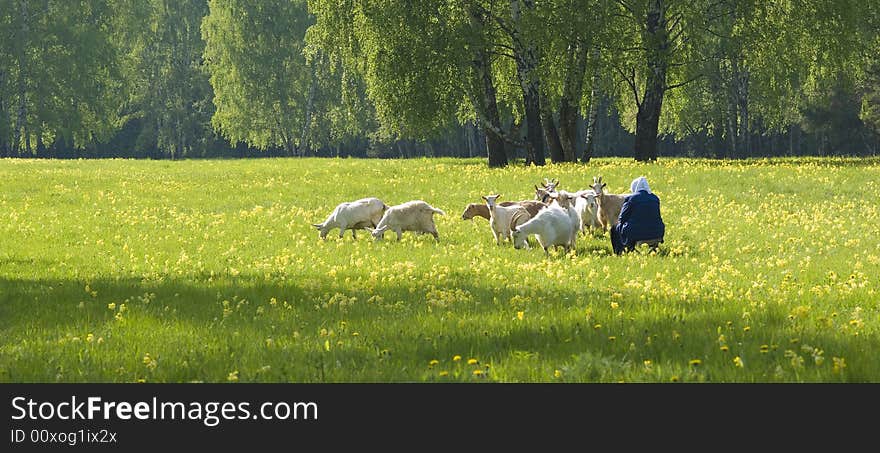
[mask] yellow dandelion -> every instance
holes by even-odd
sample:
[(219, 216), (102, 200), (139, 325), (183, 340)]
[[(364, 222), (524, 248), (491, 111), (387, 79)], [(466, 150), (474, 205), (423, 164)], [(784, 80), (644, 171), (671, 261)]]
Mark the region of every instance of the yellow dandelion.
[(557, 378), (561, 378), (562, 376), (562, 372), (560, 370), (556, 369), (554, 372), (554, 377)]
[(238, 380), (238, 374), (239, 374), (238, 370), (233, 370), (235, 371), (230, 372), (227, 377), (227, 381), (232, 382), (237, 382)]
[(646, 368), (651, 368), (652, 364), (652, 361), (650, 360), (644, 360), (643, 363)]
[(448, 376), (449, 374), (449, 372), (444, 370), (439, 372), (439, 376), (444, 377)]
[(455, 355), (452, 360), (455, 362), (457, 362), (461, 360), (463, 358), (459, 355)]
[(676, 375), (674, 375), (670, 377), (670, 381), (673, 382), (679, 382), (679, 377)]
[(439, 360), (435, 359), (434, 359), (429, 362), (429, 367), (432, 367), (438, 364), (439, 364)]
[(479, 377), (484, 375), (484, 373), (482, 370), (478, 369), (477, 369), (473, 371), (473, 375)]
[(596, 324), (592, 327), (597, 330), (601, 328), (602, 326), (603, 325), (596, 323), (598, 324)]
[(745, 326), (743, 329), (744, 332), (749, 332), (750, 330), (750, 326)]
[(722, 352), (728, 352), (729, 350), (728, 346), (726, 345), (723, 345), (719, 347)]
[(743, 362), (740, 356), (736, 356), (735, 358), (734, 356), (733, 362), (736, 367), (740, 368), (744, 367)]
[(616, 302), (612, 302), (611, 301), (610, 306), (612, 310), (616, 310), (619, 306), (620, 305)]
[(695, 367), (701, 365), (702, 361), (699, 359), (693, 359), (689, 361), (689, 365)]
[(92, 333), (88, 333), (86, 337), (86, 342), (87, 342), (91, 343), (94, 339), (94, 335)]
[(469, 365), (473, 365), (478, 363), (478, 360), (474, 358), (472, 358), (467, 361), (467, 362)]
[(519, 320), (523, 320), (524, 316), (524, 311), (518, 311), (517, 313), (517, 317)]
[(760, 352), (763, 353), (767, 353), (769, 350), (769, 346), (765, 344), (762, 344), (760, 347)]
[(844, 358), (840, 357), (832, 357), (833, 367), (833, 371), (834, 373), (838, 373), (842, 371), (846, 368), (846, 363)]
[(112, 302), (108, 304), (107, 307), (110, 310), (115, 310), (116, 308), (116, 304)]
[(616, 336), (610, 336), (609, 335), (608, 340), (612, 342), (616, 340)]

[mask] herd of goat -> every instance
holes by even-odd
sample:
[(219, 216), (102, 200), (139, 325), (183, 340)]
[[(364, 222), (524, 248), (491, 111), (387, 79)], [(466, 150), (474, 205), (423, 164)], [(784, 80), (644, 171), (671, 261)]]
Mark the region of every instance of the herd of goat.
[[(628, 194), (612, 194), (604, 192), (606, 185), (601, 176), (593, 178), (593, 184), (587, 189), (571, 192), (559, 189), (559, 180), (546, 179), (540, 187), (535, 184), (535, 200), (499, 202), (500, 193), (481, 196), (485, 203), (470, 203), (464, 210), (461, 218), (467, 220), (479, 216), (487, 219), (497, 245), (506, 240), (512, 241), (516, 249), (529, 248), (528, 237), (533, 235), (547, 255), (551, 247), (563, 247), (566, 253), (574, 249), (578, 234), (596, 231), (606, 231), (616, 224), (625, 198)], [(372, 197), (339, 204), (322, 224), (312, 224), (318, 229), (320, 238), (325, 239), (331, 229), (338, 228), (340, 239), (346, 230), (352, 230), (352, 236), (356, 238), (356, 229), (368, 229), (376, 240), (382, 239), (386, 231), (394, 231), (399, 241), (404, 231), (432, 234), (439, 241), (439, 236), (433, 218), (434, 214), (446, 215), (443, 210), (433, 207), (424, 201), (416, 200), (389, 207), (378, 198)]]

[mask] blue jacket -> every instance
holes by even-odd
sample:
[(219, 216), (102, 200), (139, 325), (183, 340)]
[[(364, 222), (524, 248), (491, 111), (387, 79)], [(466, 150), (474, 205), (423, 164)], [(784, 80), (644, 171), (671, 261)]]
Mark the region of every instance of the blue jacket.
[(621, 238), (624, 246), (628, 247), (634, 245), (636, 241), (654, 239), (663, 239), (665, 232), (665, 227), (660, 212), (660, 201), (657, 196), (646, 191), (640, 191), (625, 198), (619, 217)]

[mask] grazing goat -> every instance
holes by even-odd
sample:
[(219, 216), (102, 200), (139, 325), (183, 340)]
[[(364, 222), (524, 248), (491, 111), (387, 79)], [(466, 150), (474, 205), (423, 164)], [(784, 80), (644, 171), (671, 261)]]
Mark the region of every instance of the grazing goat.
[(549, 248), (553, 246), (562, 246), (566, 253), (574, 249), (575, 245), (573, 241), (576, 232), (567, 211), (556, 204), (553, 204), (522, 224), (513, 229), (512, 236), (515, 248), (519, 249), (528, 247), (527, 239), (529, 235), (535, 234), (538, 242), (544, 250), (546, 256), (549, 256)]
[(446, 215), (444, 211), (433, 207), (421, 200), (414, 200), (402, 204), (393, 206), (387, 209), (376, 227), (371, 233), (376, 241), (383, 239), (385, 231), (389, 230), (394, 231), (397, 235), (397, 241), (402, 240), (402, 231), (411, 231), (419, 233), (431, 233), (438, 242), (439, 236), (433, 218), (434, 214)]
[(500, 244), (502, 240), (510, 238), (511, 226), (511, 222), (515, 213), (526, 209), (518, 205), (508, 206), (502, 206), (495, 201), (502, 195), (496, 194), (494, 195), (481, 196), (486, 201), (486, 205), (490, 215), (490, 226), (497, 245)]
[[(475, 217), (482, 217), (490, 221), (490, 213), (487, 205), (478, 203), (469, 203), (461, 216), (462, 220), (469, 220)], [(499, 203), (503, 207), (520, 206), (527, 210), (531, 216), (535, 215), (540, 210), (548, 206), (546, 204), (538, 201), (530, 200), (517, 201), (519, 202), (508, 201)]]
[(371, 197), (349, 202), (340, 203), (331, 213), (323, 223), (317, 224), (311, 224), (318, 229), (320, 238), (325, 240), (331, 228), (339, 228), (339, 237), (342, 238), (345, 231), (348, 229), (352, 230), (352, 237), (356, 239), (356, 230), (376, 227), (388, 207), (379, 198)]
[(598, 221), (600, 222), (603, 232), (608, 230), (619, 222), (619, 217), (625, 198), (630, 194), (613, 194), (605, 193), (604, 190), (606, 183), (602, 182), (602, 177), (593, 177), (593, 183), (592, 188), (596, 195), (596, 199), (598, 206)]

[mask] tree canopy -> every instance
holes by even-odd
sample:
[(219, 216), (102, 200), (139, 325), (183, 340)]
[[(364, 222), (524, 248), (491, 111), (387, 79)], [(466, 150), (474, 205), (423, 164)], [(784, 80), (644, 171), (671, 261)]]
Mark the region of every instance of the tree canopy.
[(482, 155), (492, 167), (518, 160), (538, 166), (548, 162), (587, 162), (595, 155), (623, 155), (650, 162), (662, 155), (737, 157), (789, 154), (875, 154), (880, 145), (880, 4), (853, 0), (440, 0), (265, 0), (87, 0), (72, 3), (55, 0), (0, 0), (0, 156), (77, 157), (124, 156), (163, 158), (278, 155), (299, 156), (342, 156)]

